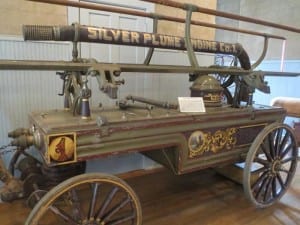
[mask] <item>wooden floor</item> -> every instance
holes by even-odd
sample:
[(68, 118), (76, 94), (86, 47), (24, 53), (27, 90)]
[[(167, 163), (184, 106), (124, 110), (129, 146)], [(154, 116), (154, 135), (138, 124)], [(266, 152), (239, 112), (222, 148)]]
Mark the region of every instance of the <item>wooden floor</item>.
[[(292, 186), (280, 201), (272, 207), (265, 209), (256, 209), (249, 203), (245, 197), (241, 186), (217, 174), (211, 170), (207, 170), (187, 175), (179, 176), (174, 176), (169, 172), (165, 170), (151, 174), (127, 179), (127, 181), (137, 193), (140, 198), (143, 210), (143, 225), (230, 225), (300, 225), (300, 166), (293, 181)], [(0, 204), (0, 225), (23, 225), (29, 212), (29, 208), (25, 208), (23, 200), (12, 203), (4, 203)]]

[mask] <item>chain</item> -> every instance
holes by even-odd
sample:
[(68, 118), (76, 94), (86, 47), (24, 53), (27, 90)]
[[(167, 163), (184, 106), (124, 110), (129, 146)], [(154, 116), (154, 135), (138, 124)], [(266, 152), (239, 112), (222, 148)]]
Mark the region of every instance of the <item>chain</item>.
[(16, 148), (8, 148), (11, 147), (15, 147), (10, 144), (7, 145), (4, 145), (0, 147), (0, 157), (1, 157), (6, 154), (14, 152), (18, 149)]

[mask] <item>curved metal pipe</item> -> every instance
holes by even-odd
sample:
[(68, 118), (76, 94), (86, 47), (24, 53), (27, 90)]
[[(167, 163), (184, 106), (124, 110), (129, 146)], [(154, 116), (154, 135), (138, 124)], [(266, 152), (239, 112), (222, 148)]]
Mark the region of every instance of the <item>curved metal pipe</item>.
[(264, 42), (264, 47), (261, 55), (258, 59), (253, 65), (252, 63), (251, 69), (253, 70), (262, 62), (266, 55), (268, 47), (268, 37), (265, 37)]
[(186, 15), (185, 32), (185, 42), (188, 56), (191, 66), (198, 67), (199, 67), (199, 65), (193, 48), (191, 40), (191, 22), (192, 14), (194, 10), (194, 8), (192, 5), (188, 5), (190, 6), (186, 11)]

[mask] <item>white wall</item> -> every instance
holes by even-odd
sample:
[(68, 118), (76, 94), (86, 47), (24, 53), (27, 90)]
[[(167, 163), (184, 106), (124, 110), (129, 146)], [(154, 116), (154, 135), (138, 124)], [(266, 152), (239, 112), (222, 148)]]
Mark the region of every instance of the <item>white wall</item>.
[[(61, 93), (62, 83), (59, 77), (55, 75), (55, 72), (29, 71), (7, 71), (0, 70), (0, 75), (1, 79), (0, 86), (0, 121), (1, 125), (0, 132), (0, 144), (3, 145), (8, 143), (7, 132), (16, 128), (28, 126), (27, 115), (31, 110), (41, 110), (53, 108), (61, 108), (63, 99), (56, 94)], [(67, 43), (31, 42), (25, 42), (19, 37), (0, 36), (0, 48), (1, 50), (0, 59), (7, 59), (30, 60), (36, 59), (45, 60), (70, 60), (70, 45)]]
[[(263, 0), (265, 1), (257, 0), (241, 0), (240, 7), (240, 15), (247, 16), (253, 18), (269, 21), (280, 24), (295, 27), (300, 29), (299, 20), (300, 20), (300, 16), (299, 12), (300, 8), (300, 0)], [(243, 22), (240, 22), (239, 27), (247, 29), (253, 29), (256, 31), (275, 34), (275, 35), (279, 35), (287, 38), (286, 53), (286, 60), (298, 60), (299, 58), (300, 47), (299, 43), (300, 39), (300, 34), (279, 29), (275, 28), (262, 26)], [(254, 38), (240, 34), (239, 38), (239, 42), (250, 46), (246, 49), (249, 53), (251, 60), (255, 60), (255, 59), (259, 53), (257, 53), (261, 47), (263, 42), (263, 38)], [(266, 59), (271, 60), (276, 60), (280, 59), (281, 55), (281, 41), (273, 39), (270, 43), (270, 47)]]

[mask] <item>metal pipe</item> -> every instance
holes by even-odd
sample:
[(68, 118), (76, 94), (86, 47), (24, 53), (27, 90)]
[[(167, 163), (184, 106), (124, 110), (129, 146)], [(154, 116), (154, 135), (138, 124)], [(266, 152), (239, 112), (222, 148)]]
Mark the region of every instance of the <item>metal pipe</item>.
[[(38, 2), (67, 6), (84, 8), (87, 9), (95, 10), (112, 12), (117, 13), (137, 16), (149, 18), (153, 19), (157, 18), (161, 20), (171, 21), (172, 22), (185, 23), (185, 19), (159, 14), (154, 13), (150, 13), (134, 10), (124, 9), (113, 7), (105, 6), (97, 4), (81, 2), (77, 2), (65, 0), (28, 0), (26, 1)], [(287, 38), (281, 36), (270, 34), (253, 31), (244, 29), (239, 29), (237, 28), (220, 25), (203, 22), (192, 20), (191, 19), (191, 24), (195, 25), (200, 26), (218, 29), (247, 34), (252, 35), (265, 37), (266, 36), (270, 38), (284, 40)]]
[(177, 109), (179, 104), (173, 103), (162, 101), (147, 98), (136, 96), (128, 95), (127, 97), (126, 95), (126, 100), (128, 100), (140, 102), (152, 105), (163, 108), (170, 109)]
[(191, 65), (195, 67), (197, 67), (199, 66), (194, 50), (191, 40), (191, 21), (193, 9), (193, 7), (191, 7), (186, 11), (186, 15), (185, 32), (185, 43), (189, 60)]
[[(25, 40), (54, 41), (74, 41), (96, 43), (114, 44), (145, 47), (150, 47), (179, 50), (186, 50), (185, 39), (182, 37), (133, 31), (108, 28), (104, 28), (89, 26), (78, 25), (54, 26), (28, 25), (23, 25), (23, 35)], [(197, 39), (191, 39), (194, 51), (198, 52), (217, 53), (236, 56), (239, 60), (242, 68), (247, 70), (251, 69), (250, 59), (247, 53), (240, 44), (235, 44)]]
[(216, 74), (240, 76), (246, 76), (252, 74), (258, 76), (291, 77), (295, 77), (300, 76), (300, 73), (288, 72), (266, 71), (254, 71), (244, 70), (240, 68), (232, 67), (198, 67), (196, 68), (191, 66), (157, 65), (131, 64), (115, 64), (107, 63), (87, 62), (56, 61), (26, 60), (0, 60), (0, 70), (14, 70), (47, 71), (73, 71), (77, 72), (80, 71), (86, 73), (91, 70), (96, 69), (100, 71), (113, 71), (119, 74), (122, 72), (136, 72), (159, 74), (167, 73), (175, 75), (178, 74), (185, 74), (189, 73), (198, 74)]
[[(154, 47), (150, 48), (149, 48), (145, 59), (144, 62), (145, 65), (149, 65), (150, 62), (154, 52)], [(158, 19), (156, 18), (154, 19), (153, 20), (153, 33), (157, 33), (158, 27)]]
[[(289, 31), (293, 32), (300, 33), (300, 29), (298, 28), (293, 27), (276, 23), (271, 22), (263, 20), (257, 19), (252, 18), (229, 13), (206, 8), (194, 5), (197, 9), (197, 13), (198, 12), (206, 14), (237, 20), (252, 23), (261, 25), (275, 28)], [(141, 0), (141, 1), (159, 4), (162, 5), (168, 6), (185, 10), (188, 4), (180, 3), (175, 1), (169, 0)]]
[(261, 55), (257, 61), (253, 64), (252, 65), (251, 69), (253, 70), (262, 62), (266, 55), (268, 47), (268, 39), (269, 38), (265, 37), (264, 42), (264, 47)]

